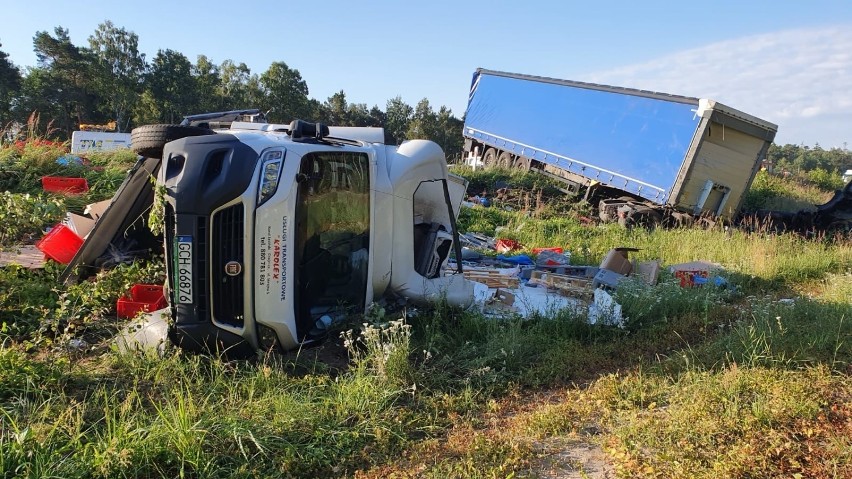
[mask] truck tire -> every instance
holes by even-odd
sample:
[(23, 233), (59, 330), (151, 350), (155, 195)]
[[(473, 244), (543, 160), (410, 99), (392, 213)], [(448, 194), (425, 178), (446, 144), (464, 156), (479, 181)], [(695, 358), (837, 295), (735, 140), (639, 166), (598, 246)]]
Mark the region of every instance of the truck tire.
[(515, 158), (512, 164), (512, 168), (515, 169), (520, 170), (525, 172), (530, 170), (531, 164), (530, 160), (519, 155), (515, 157)]
[(497, 151), (493, 148), (487, 148), (483, 156), (483, 165), (487, 168), (495, 167), (497, 164)]
[(132, 130), (131, 135), (131, 147), (134, 152), (141, 156), (151, 158), (162, 158), (163, 148), (166, 143), (186, 137), (208, 135), (216, 133), (208, 128), (165, 124), (143, 125)]
[(497, 162), (497, 167), (505, 169), (509, 169), (513, 166), (512, 163), (512, 155), (505, 151), (501, 151), (498, 157)]

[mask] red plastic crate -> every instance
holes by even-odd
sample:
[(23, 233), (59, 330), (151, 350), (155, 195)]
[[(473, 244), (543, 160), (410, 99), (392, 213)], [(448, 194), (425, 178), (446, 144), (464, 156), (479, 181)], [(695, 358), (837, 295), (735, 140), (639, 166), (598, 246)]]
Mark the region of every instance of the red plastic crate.
[(67, 226), (63, 224), (59, 224), (53, 228), (41, 239), (37, 242), (35, 246), (51, 259), (63, 264), (68, 264), (73, 258), (83, 243), (83, 239), (76, 234)]
[(128, 297), (123, 297), (118, 299), (116, 307), (118, 317), (125, 318), (133, 318), (139, 311), (152, 312), (166, 307), (166, 302), (162, 285), (140, 284), (132, 286)]
[(42, 179), (43, 190), (47, 192), (51, 192), (67, 194), (80, 194), (89, 190), (88, 184), (86, 178), (64, 177), (43, 176)]
[(533, 248), (532, 251), (533, 254), (537, 255), (545, 251), (553, 252), (555, 253), (562, 254), (564, 253), (564, 249), (560, 247), (542, 247), (538, 248)]
[(709, 274), (707, 270), (681, 270), (674, 272), (675, 277), (680, 280), (680, 286), (685, 288), (695, 286), (694, 278), (697, 277), (708, 278)]

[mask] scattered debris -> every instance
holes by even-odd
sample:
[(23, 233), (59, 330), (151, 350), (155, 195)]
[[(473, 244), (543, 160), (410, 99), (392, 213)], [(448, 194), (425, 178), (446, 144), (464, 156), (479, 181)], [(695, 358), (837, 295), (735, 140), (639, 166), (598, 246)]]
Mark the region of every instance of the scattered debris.
[(115, 339), (115, 345), (120, 352), (153, 352), (159, 355), (163, 355), (169, 343), (168, 338), (168, 308), (155, 311), (139, 317), (119, 332)]
[(501, 253), (507, 253), (521, 249), (523, 247), (517, 240), (501, 238), (496, 240), (496, 250)]
[(692, 261), (694, 262), (682, 263), (669, 266), (670, 271), (674, 276), (680, 280), (680, 287), (691, 287), (705, 285), (712, 277), (714, 282), (718, 286), (723, 286), (727, 282), (716, 274), (723, 269), (719, 264), (703, 261)]
[(80, 352), (84, 350), (90, 346), (85, 340), (75, 338), (68, 341), (67, 347), (70, 352)]
[(600, 269), (593, 279), (593, 287), (596, 289), (602, 287), (613, 289), (617, 287), (619, 283), (625, 279), (626, 275), (622, 274), (606, 269)]
[(597, 324), (624, 327), (624, 319), (622, 316), (622, 306), (616, 302), (610, 294), (603, 289), (599, 288), (594, 290), (594, 301), (589, 307), (589, 313), (588, 320), (590, 324)]
[(648, 284), (652, 286), (657, 284), (661, 265), (660, 261), (651, 261), (649, 262), (643, 262), (638, 264), (636, 268), (636, 275), (640, 277)]
[(639, 251), (637, 248), (617, 247), (609, 251), (601, 263), (600, 268), (604, 270), (608, 270), (625, 276), (629, 275), (633, 270), (633, 265), (628, 258), (628, 253)]
[(465, 278), (484, 284), (490, 288), (518, 288), (520, 280), (517, 276), (517, 269), (512, 269), (513, 273), (507, 274), (500, 270), (494, 269), (468, 269), (463, 272)]
[(131, 318), (141, 311), (148, 313), (157, 310), (165, 308), (167, 305), (162, 285), (142, 284), (137, 284), (132, 286), (127, 295), (117, 300), (116, 309), (118, 318)]
[(537, 255), (535, 263), (538, 267), (563, 266), (570, 264), (570, 253), (567, 254), (563, 252), (562, 248), (549, 249), (540, 249), (538, 253), (533, 249), (533, 254)]
[(496, 257), (497, 259), (509, 263), (517, 265), (533, 265), (534, 262), (529, 256), (522, 254), (518, 255), (511, 256), (497, 255)]
[(591, 281), (585, 278), (564, 275), (540, 270), (532, 271), (529, 284), (543, 286), (554, 290), (563, 296), (580, 297), (591, 297), (593, 289)]
[(4, 267), (10, 265), (17, 265), (29, 269), (39, 269), (44, 267), (45, 261), (45, 255), (34, 245), (24, 245), (9, 251), (0, 251), (0, 267)]
[(46, 256), (53, 260), (66, 265), (72, 261), (96, 225), (102, 211), (103, 202), (87, 205), (86, 212), (94, 212), (97, 216), (87, 217), (68, 212), (63, 222), (51, 228), (45, 236), (36, 243), (35, 247), (42, 251)]

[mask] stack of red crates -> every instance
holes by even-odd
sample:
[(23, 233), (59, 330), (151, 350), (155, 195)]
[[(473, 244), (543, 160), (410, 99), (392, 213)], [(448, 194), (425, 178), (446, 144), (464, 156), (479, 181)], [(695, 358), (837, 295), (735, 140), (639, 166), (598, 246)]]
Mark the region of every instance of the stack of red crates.
[(150, 312), (165, 308), (167, 306), (162, 285), (142, 284), (137, 284), (132, 286), (128, 297), (123, 297), (118, 299), (116, 307), (118, 317), (123, 318), (133, 318), (139, 311)]

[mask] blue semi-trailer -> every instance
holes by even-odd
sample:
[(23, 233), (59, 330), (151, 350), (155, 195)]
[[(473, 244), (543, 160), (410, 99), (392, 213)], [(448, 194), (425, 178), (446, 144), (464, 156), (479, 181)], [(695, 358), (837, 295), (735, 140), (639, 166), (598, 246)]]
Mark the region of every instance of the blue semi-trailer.
[(601, 217), (611, 219), (639, 214), (660, 222), (671, 212), (680, 219), (693, 215), (732, 217), (739, 211), (743, 200), (777, 131), (777, 125), (714, 101), (640, 90), (479, 69), (474, 73), (464, 124), (465, 160), (468, 164), (540, 171), (561, 178), (573, 188), (594, 187), (589, 190), (613, 201), (601, 203)]

